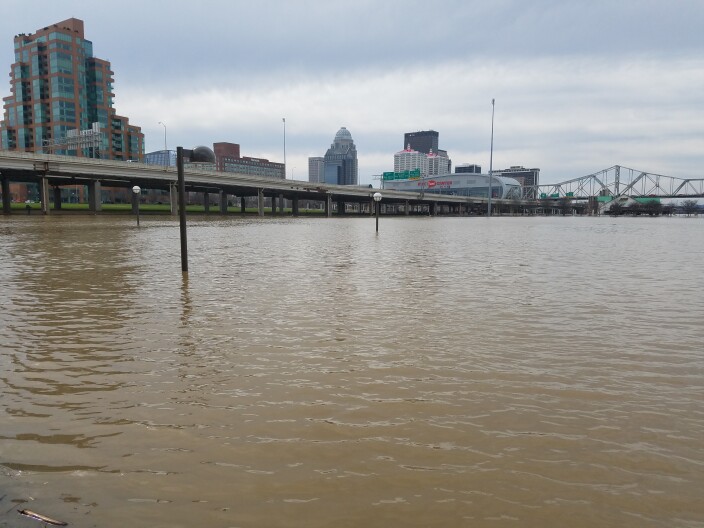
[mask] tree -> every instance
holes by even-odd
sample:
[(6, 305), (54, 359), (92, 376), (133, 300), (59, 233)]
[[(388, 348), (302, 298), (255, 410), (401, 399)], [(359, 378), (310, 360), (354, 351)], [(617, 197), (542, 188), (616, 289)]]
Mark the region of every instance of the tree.
[(637, 216), (644, 212), (644, 205), (636, 201), (635, 201), (624, 207), (625, 213), (630, 214), (634, 216)]
[(646, 214), (653, 216), (659, 216), (663, 211), (663, 206), (659, 200), (653, 200), (642, 204), (642, 211)]
[(624, 214), (625, 210), (625, 208), (620, 202), (616, 201), (614, 201), (610, 206), (608, 212), (608, 214), (616, 216), (616, 215), (620, 215)]
[(682, 201), (681, 205), (683, 212), (689, 216), (692, 214), (697, 214), (699, 208), (697, 200), (691, 199)]
[(567, 214), (572, 212), (572, 204), (570, 198), (566, 197), (564, 197), (559, 200), (558, 204), (558, 208), (563, 216), (566, 216)]

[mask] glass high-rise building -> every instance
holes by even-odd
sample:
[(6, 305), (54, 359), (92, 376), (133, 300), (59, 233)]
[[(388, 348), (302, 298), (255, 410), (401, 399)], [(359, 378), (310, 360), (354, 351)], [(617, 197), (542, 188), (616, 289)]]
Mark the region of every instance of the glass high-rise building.
[(337, 133), (331, 146), (327, 151), (324, 157), (324, 173), (325, 183), (343, 185), (358, 185), (358, 167), (357, 152), (351, 134), (345, 127), (341, 127)]
[(168, 167), (176, 167), (176, 150), (161, 150), (144, 154), (144, 163), (152, 165), (158, 165)]
[(30, 35), (22, 33), (14, 37), (15, 62), (11, 66), (11, 95), (3, 98), (3, 118), (0, 122), (0, 140), (3, 149), (31, 152), (49, 152), (59, 154), (120, 160), (142, 160), (144, 153), (144, 136), (139, 127), (130, 125), (127, 117), (117, 115), (113, 107), (113, 73), (110, 62), (94, 57), (92, 42), (85, 39), (83, 20), (71, 18), (43, 28)]

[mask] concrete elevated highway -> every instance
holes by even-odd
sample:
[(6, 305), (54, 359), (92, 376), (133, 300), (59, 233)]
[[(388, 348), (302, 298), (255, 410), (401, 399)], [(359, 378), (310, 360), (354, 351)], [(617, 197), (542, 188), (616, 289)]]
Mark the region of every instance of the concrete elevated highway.
[[(87, 185), (89, 209), (94, 212), (101, 211), (101, 187), (130, 187), (137, 185), (144, 189), (157, 189), (169, 192), (172, 214), (177, 214), (177, 168), (129, 162), (5, 151), (0, 151), (0, 176), (2, 183), (3, 212), (7, 214), (11, 208), (10, 183), (33, 183), (38, 185), (43, 214), (50, 214), (52, 199), (55, 209), (61, 209), (61, 186)], [(326, 214), (330, 216), (336, 203), (338, 212), (344, 212), (347, 204), (359, 204), (358, 211), (373, 211), (372, 193), (379, 191), (370, 187), (321, 184), (199, 169), (188, 165), (184, 171), (187, 192), (204, 192), (204, 202), (207, 211), (209, 195), (215, 193), (219, 195), (219, 208), (222, 213), (227, 212), (229, 196), (241, 199), (243, 211), (245, 197), (257, 197), (258, 213), (264, 215), (264, 197), (272, 198), (272, 212), (276, 213), (276, 201), (280, 212), (286, 199), (291, 201), (293, 215), (298, 214), (300, 200), (323, 201)], [(412, 211), (426, 210), (432, 214), (485, 214), (487, 198), (382, 190), (382, 203), (388, 210), (403, 211), (408, 214)], [(500, 211), (517, 213), (538, 206), (535, 200), (492, 200), (492, 204)]]

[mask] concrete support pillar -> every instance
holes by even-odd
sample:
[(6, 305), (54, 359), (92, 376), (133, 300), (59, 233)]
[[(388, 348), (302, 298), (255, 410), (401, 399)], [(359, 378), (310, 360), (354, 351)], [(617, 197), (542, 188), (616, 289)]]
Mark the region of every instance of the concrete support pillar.
[(61, 188), (58, 186), (54, 186), (53, 189), (53, 195), (54, 209), (56, 210), (60, 210), (62, 205), (61, 196)]
[(372, 197), (369, 202), (370, 206), (370, 216), (375, 216), (375, 206), (376, 202), (375, 202)]
[(204, 192), (204, 197), (203, 199), (204, 211), (207, 215), (209, 212), (210, 205), (209, 192), (205, 191), (207, 192)]
[(327, 194), (325, 202), (325, 216), (329, 218), (332, 216), (332, 196), (331, 194)]
[(404, 211), (406, 216), (410, 215), (410, 205), (408, 200), (406, 200), (405, 203), (404, 207)]
[(49, 199), (49, 189), (48, 178), (45, 176), (41, 176), (39, 183), (39, 190), (41, 205), (41, 209), (42, 213), (46, 215), (50, 214), (51, 209)]
[(223, 190), (222, 189), (219, 193), (220, 213), (224, 215), (227, 214), (228, 210), (228, 194)]
[(241, 198), (240, 196), (240, 206), (241, 212), (243, 215), (246, 211), (246, 199), (243, 195)]
[(10, 183), (9, 178), (3, 176), (1, 180), (2, 190), (2, 206), (4, 214), (11, 214), (11, 204)]
[(88, 191), (89, 195), (88, 200), (89, 206), (89, 210), (93, 212), (98, 212), (102, 210), (101, 191), (101, 181), (90, 181), (88, 184)]
[(437, 216), (438, 214), (438, 204), (437, 202), (433, 202), (431, 206), (432, 214), (432, 216)]
[(258, 215), (260, 216), (264, 216), (264, 194), (263, 189), (258, 189)]
[(285, 211), (285, 202), (283, 194), (279, 194), (279, 212), (283, 215)]
[(169, 184), (170, 206), (170, 212), (172, 216), (178, 216), (178, 187), (176, 182), (174, 182)]
[(338, 201), (337, 204), (337, 211), (338, 215), (343, 215), (345, 212), (345, 202), (343, 201)]
[(292, 200), (292, 215), (294, 216), (298, 216), (299, 214), (299, 199), (296, 195)]

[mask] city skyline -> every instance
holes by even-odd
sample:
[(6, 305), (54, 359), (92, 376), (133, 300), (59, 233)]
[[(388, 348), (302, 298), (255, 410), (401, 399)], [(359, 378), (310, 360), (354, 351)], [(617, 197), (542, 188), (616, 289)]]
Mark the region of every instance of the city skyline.
[[(188, 4), (176, 1), (165, 6), (126, 1), (123, 9), (108, 13), (82, 1), (52, 2), (7, 0), (0, 26), (0, 71), (8, 72), (13, 60), (12, 40), (17, 33), (28, 33), (72, 16), (83, 20), (97, 56), (110, 61), (115, 75), (115, 106), (145, 133), (145, 153), (163, 149), (165, 131), (169, 148), (207, 145), (223, 140), (244, 144), (253, 156), (284, 162), (281, 118), (285, 116), (287, 176), (305, 180), (309, 157), (317, 155), (341, 122), (353, 130), (359, 158), (359, 184), (375, 183), (372, 176), (392, 169), (393, 153), (399, 150), (399, 136), (408, 131), (437, 129), (456, 166), (469, 163), (488, 167), (492, 98), (496, 99), (494, 165), (497, 170), (517, 165), (541, 168), (541, 183), (552, 183), (588, 174), (616, 164), (677, 177), (700, 178), (704, 145), (704, 46), (697, 34), (704, 20), (700, 2), (684, 0), (673, 6), (633, 1), (591, 2), (587, 12), (582, 2), (440, 2), (433, 20), (407, 35), (407, 23), (428, 5), (418, 2), (356, 3), (353, 7), (310, 1), (304, 5), (276, 1), (265, 4), (204, 2), (184, 17)], [(0, 84), (3, 97), (10, 95), (8, 81)], [(343, 26), (327, 24), (345, 13)]]

